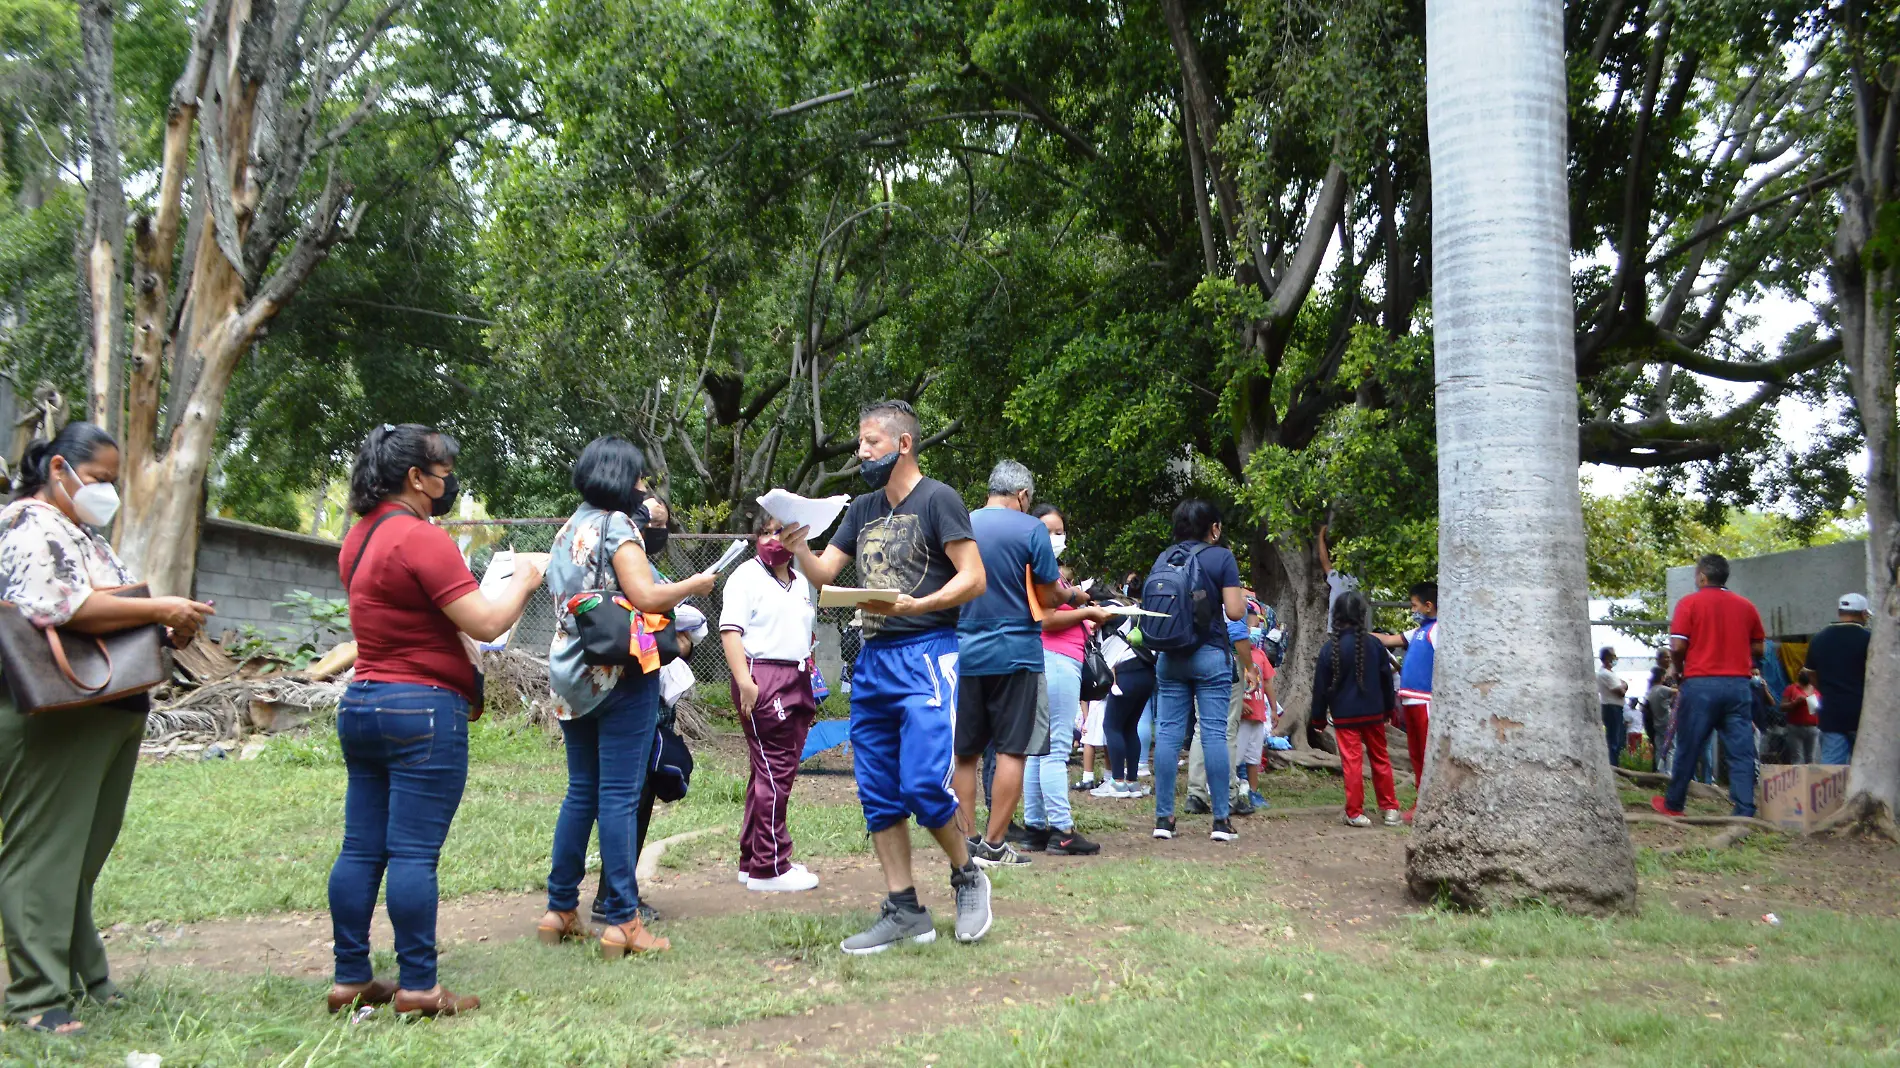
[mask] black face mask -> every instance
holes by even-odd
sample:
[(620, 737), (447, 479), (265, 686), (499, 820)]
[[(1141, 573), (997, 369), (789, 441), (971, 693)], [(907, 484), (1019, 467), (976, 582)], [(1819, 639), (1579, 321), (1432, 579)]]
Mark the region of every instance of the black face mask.
[(668, 545), (670, 533), (665, 527), (642, 526), (641, 531), (645, 553), (650, 557), (662, 554)]
[(863, 481), (873, 490), (884, 488), (889, 482), (895, 467), (901, 456), (901, 450), (895, 450), (883, 457), (860, 462), (859, 473)]
[(431, 516), (439, 517), (449, 514), (459, 494), (459, 483), (455, 474), (444, 476), (444, 490), (441, 496), (431, 499)]

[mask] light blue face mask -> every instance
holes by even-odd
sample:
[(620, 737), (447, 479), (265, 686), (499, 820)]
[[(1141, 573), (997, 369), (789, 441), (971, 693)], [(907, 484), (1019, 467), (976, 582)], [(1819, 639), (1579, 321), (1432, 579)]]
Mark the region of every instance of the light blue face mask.
[(1429, 617), (1423, 612), (1414, 611), (1411, 614), (1416, 625), (1423, 625)]
[(1264, 644), (1264, 628), (1259, 626), (1249, 627), (1249, 633), (1251, 641), (1256, 645), (1260, 645)]

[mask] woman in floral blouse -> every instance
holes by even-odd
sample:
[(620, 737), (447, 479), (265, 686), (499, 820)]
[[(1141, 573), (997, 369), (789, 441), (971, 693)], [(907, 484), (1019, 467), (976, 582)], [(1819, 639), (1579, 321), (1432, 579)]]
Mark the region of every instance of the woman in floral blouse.
[(641, 611), (669, 612), (687, 597), (711, 593), (715, 579), (709, 572), (670, 584), (656, 581), (637, 528), (647, 522), (642, 507), (645, 460), (638, 447), (616, 436), (603, 436), (588, 444), (573, 468), (573, 484), (584, 502), (554, 538), (547, 580), (557, 607), (557, 625), (550, 651), (550, 681), (567, 751), (569, 785), (554, 831), (547, 912), (538, 925), (538, 936), (549, 944), (586, 935), (578, 914), (580, 880), (584, 871), (589, 833), (598, 818), (601, 856), (600, 912), (608, 924), (599, 941), (606, 957), (671, 948), (669, 941), (650, 934), (637, 914), (639, 901), (635, 878), (638, 803), (650, 763), (659, 705), (658, 673), (583, 663), (575, 619), (565, 605), (583, 590), (618, 589)]
[[(80, 708), (27, 716), (14, 707), (10, 690), (0, 690), (0, 905), (10, 979), (5, 995), (6, 1015), (33, 1030), (70, 1035), (84, 1030), (70, 1012), (77, 1002), (112, 1003), (122, 998), (109, 976), (107, 957), (91, 913), (93, 887), (121, 827), (150, 701), (145, 694)], [(100, 533), (88, 527), (109, 528), (118, 507), (119, 448), (101, 428), (84, 422), (67, 424), (51, 441), (34, 441), (21, 460), (15, 499), (0, 512), (0, 595), (36, 625), (101, 635), (155, 622), (167, 626), (176, 645), (189, 643), (213, 609), (183, 597), (123, 598), (106, 590), (137, 581)]]

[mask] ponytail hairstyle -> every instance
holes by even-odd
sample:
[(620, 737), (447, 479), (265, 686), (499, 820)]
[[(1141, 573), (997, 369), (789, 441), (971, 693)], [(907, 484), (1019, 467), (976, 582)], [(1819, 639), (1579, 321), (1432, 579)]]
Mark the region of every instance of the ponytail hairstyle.
[(77, 421), (68, 423), (49, 440), (37, 438), (27, 446), (21, 459), (13, 487), (15, 499), (34, 495), (46, 486), (50, 478), (50, 462), (55, 455), (73, 466), (91, 461), (105, 448), (118, 449), (118, 443), (104, 430), (91, 422)]
[(409, 470), (413, 468), (427, 472), (433, 465), (452, 464), (459, 454), (459, 443), (451, 436), (424, 425), (409, 423), (397, 425), (384, 423), (371, 430), (360, 448), (351, 471), (349, 505), (356, 514), (365, 515), (389, 498), (403, 491)]
[(1349, 635), (1353, 640), (1354, 673), (1357, 692), (1365, 692), (1366, 637), (1364, 633), (1370, 611), (1369, 603), (1363, 594), (1357, 591), (1347, 591), (1339, 596), (1333, 605), (1332, 620), (1336, 633), (1332, 643), (1332, 692), (1337, 692), (1344, 683), (1341, 658), (1341, 647)]

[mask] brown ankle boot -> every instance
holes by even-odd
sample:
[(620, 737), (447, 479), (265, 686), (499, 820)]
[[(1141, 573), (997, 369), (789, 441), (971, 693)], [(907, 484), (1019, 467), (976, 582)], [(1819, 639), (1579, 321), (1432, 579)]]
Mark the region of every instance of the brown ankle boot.
[(328, 1010), (334, 1014), (352, 1005), (365, 1005), (378, 1006), (388, 1004), (397, 992), (397, 984), (391, 980), (373, 980), (366, 983), (333, 985), (326, 999)]
[(625, 923), (608, 926), (603, 932), (600, 941), (601, 954), (607, 959), (618, 959), (630, 953), (642, 953), (670, 950), (670, 940), (654, 935), (645, 928), (641, 920), (637, 917)]
[(585, 938), (588, 932), (579, 919), (577, 910), (560, 911), (549, 910), (537, 924), (537, 937), (542, 944), (556, 945), (566, 940)]
[(414, 1014), (429, 1017), (444, 1017), (475, 1010), (480, 1004), (479, 998), (472, 996), (460, 996), (439, 985), (431, 991), (400, 990), (393, 996), (392, 1007), (398, 1015)]

